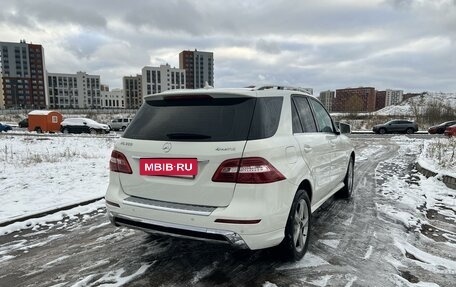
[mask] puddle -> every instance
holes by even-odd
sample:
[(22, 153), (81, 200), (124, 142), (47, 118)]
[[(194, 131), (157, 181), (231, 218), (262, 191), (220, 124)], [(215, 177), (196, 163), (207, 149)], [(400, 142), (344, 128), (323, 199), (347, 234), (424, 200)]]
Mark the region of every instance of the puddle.
[(411, 283), (417, 283), (421, 281), (415, 276), (408, 271), (398, 271), (400, 272), (400, 276), (402, 277)]

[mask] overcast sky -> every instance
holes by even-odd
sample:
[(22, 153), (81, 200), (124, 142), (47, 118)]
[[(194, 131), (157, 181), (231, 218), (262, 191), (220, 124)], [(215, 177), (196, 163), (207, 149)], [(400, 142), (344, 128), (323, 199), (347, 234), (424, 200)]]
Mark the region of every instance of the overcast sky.
[(314, 88), (315, 94), (322, 90), (350, 87), (373, 86), (378, 89), (395, 88), (407, 91), (433, 91), (456, 92), (456, 0), (317, 0), (313, 1), (295, 0), (282, 1), (258, 0), (158, 0), (139, 1), (117, 0), (104, 1), (86, 0), (71, 1), (53, 0), (2, 0), (0, 12), (0, 41), (17, 42), (21, 39), (44, 45), (47, 72), (73, 73), (80, 71), (101, 75), (101, 83), (107, 83), (112, 88), (121, 88), (122, 76), (140, 73), (142, 66), (168, 64), (178, 67), (180, 50), (214, 51), (215, 87), (241, 87), (254, 84), (274, 83)]

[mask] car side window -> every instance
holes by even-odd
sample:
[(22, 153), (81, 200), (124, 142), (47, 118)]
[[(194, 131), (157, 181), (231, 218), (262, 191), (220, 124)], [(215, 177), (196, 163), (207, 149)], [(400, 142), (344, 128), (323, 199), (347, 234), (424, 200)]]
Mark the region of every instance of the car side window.
[(308, 102), (305, 97), (294, 96), (293, 99), (294, 102), (298, 113), (302, 128), (302, 132), (306, 133), (311, 132), (317, 132), (316, 124), (310, 107)]
[(292, 117), (292, 125), (293, 133), (303, 133), (303, 131), (299, 117), (296, 106), (294, 102), (295, 101), (291, 101)]
[(334, 131), (332, 121), (330, 116), (323, 106), (318, 102), (316, 100), (310, 99), (309, 100), (315, 113), (315, 117), (318, 127), (318, 131), (321, 132), (330, 133), (334, 133)]

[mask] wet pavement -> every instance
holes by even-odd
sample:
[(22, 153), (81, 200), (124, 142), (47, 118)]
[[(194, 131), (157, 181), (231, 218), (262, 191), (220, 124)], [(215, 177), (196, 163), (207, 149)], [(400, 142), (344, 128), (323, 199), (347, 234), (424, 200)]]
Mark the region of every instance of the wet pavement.
[[(418, 149), (405, 150), (396, 142), (386, 138), (376, 139), (354, 138), (358, 158), (355, 169), (355, 189), (353, 198), (349, 200), (331, 199), (313, 214), (309, 251), (301, 261), (293, 263), (283, 261), (277, 249), (254, 251), (236, 250), (226, 245), (212, 244), (203, 242), (159, 237), (124, 228), (117, 228), (109, 224), (103, 208), (80, 217), (47, 224), (35, 228), (0, 236), (0, 286), (344, 286), (412, 286), (419, 282), (425, 286), (453, 286), (456, 279), (456, 229), (452, 214), (456, 191), (442, 191), (440, 205), (437, 196), (433, 202), (414, 207), (414, 201), (401, 201), (409, 195), (392, 192), (391, 181), (405, 184), (399, 190), (407, 190), (409, 185), (417, 198), (421, 198), (419, 191), (421, 177), (412, 168)], [(443, 204), (453, 198), (451, 205)]]

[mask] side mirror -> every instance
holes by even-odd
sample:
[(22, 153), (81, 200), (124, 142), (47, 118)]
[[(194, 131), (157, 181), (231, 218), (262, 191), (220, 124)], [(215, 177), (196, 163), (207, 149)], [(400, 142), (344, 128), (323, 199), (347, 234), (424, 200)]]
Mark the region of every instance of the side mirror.
[(351, 132), (351, 125), (344, 123), (339, 122), (335, 122), (336, 128), (336, 133), (337, 135), (342, 134), (350, 134)]
[(83, 122), (84, 125), (87, 125), (87, 122)]

